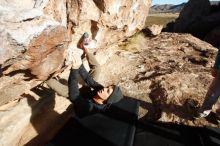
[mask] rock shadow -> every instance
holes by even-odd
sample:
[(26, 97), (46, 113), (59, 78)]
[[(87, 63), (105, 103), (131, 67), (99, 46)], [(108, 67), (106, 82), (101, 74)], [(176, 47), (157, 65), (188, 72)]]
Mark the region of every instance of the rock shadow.
[(25, 94), (24, 97), (26, 97), (29, 105), (30, 106), (32, 110), (32, 114), (30, 120), (31, 123), (33, 127), (36, 131), (37, 132), (37, 136), (36, 136), (27, 143), (24, 145), (27, 146), (40, 145), (44, 145), (48, 143), (55, 135), (59, 130), (67, 121), (70, 117), (71, 114), (73, 110), (71, 104), (66, 110), (66, 111), (61, 114), (57, 112), (54, 110), (55, 104), (55, 93), (53, 90), (39, 85), (31, 90), (33, 93), (40, 97), (40, 99), (36, 101), (35, 97), (29, 94)]

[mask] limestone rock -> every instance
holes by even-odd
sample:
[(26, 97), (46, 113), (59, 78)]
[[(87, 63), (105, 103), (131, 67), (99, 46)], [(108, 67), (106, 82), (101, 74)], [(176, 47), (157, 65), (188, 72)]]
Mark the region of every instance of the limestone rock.
[(163, 28), (163, 25), (157, 25), (153, 24), (155, 25), (150, 26), (146, 28), (145, 27), (145, 32), (149, 35), (155, 36), (160, 34)]
[(97, 45), (96, 43), (97, 49), (101, 49), (109, 47), (114, 44), (116, 44), (121, 41), (131, 36), (135, 33), (140, 30), (144, 27), (146, 18), (151, 2), (150, 0), (144, 1), (140, 0), (134, 1), (136, 0), (128, 0), (130, 1), (122, 0), (117, 0), (113, 1), (105, 0), (101, 1), (97, 0), (89, 1), (79, 1), (81, 0), (75, 1), (67, 0), (68, 5), (68, 20), (73, 24), (72, 31), (74, 32), (72, 36), (72, 41), (69, 45), (67, 52), (67, 54), (74, 54), (74, 56), (79, 58), (82, 54), (82, 50), (78, 46), (79, 41), (81, 38), (84, 32), (88, 32), (92, 39), (97, 41)]
[[(85, 31), (89, 32), (92, 39), (97, 40), (97, 49), (103, 49), (129, 37), (139, 30), (143, 28), (151, 2), (150, 0), (144, 1), (140, 0), (136, 1), (132, 0), (128, 2), (126, 0), (114, 1), (86, 1), (78, 0), (74, 1), (66, 0), (68, 1), (42, 0), (26, 0), (21, 3), (19, 0), (7, 1), (4, 0), (0, 2), (0, 41), (2, 42), (0, 45), (0, 62), (1, 70), (5, 75), (13, 77), (11, 79), (20, 77), (20, 73), (27, 77), (28, 79), (22, 77), (16, 84), (24, 84), (19, 92), (16, 93), (16, 97), (25, 92), (37, 84), (32, 84), (32, 80), (37, 78), (43, 81), (50, 77), (53, 73), (59, 74), (62, 70), (65, 60), (71, 52), (79, 58), (83, 53), (82, 49), (78, 48), (78, 44), (81, 37)], [(3, 97), (11, 97), (0, 104), (4, 104), (13, 99), (11, 95), (2, 94)], [(0, 89), (8, 88), (11, 84), (3, 85), (3, 83)], [(107, 59), (102, 59), (103, 61)]]
[(65, 27), (60, 27), (50, 28), (46, 30), (43, 31), (37, 38), (32, 40), (29, 45), (27, 50), (24, 54), (21, 60), (16, 62), (5, 71), (6, 74), (12, 72), (10, 71), (21, 70), (30, 69), (32, 74), (36, 76), (40, 79), (42, 80), (46, 80), (49, 75), (62, 67), (64, 61), (65, 55), (64, 57), (65, 50), (67, 47), (67, 38), (66, 31)]
[[(82, 50), (78, 48), (78, 44), (81, 37), (84, 32), (89, 32), (92, 38), (97, 41), (97, 48), (104, 48), (127, 38), (143, 28), (146, 20), (151, 1), (134, 0), (126, 1), (127, 0), (111, 1), (107, 0), (101, 1), (93, 0), (95, 1), (87, 1), (77, 0), (73, 1), (69, 0), (65, 1), (45, 0), (25, 0), (23, 6), (19, 0), (15, 0), (11, 1), (0, 1), (1, 14), (0, 23), (1, 41), (3, 42), (0, 46), (0, 60), (3, 68), (12, 64), (12, 68), (6, 71), (5, 74), (21, 69), (30, 69), (32, 74), (42, 80), (44, 80), (52, 73), (60, 69), (62, 63), (64, 63), (64, 58), (58, 55), (59, 53), (67, 55), (74, 49), (79, 58), (82, 54)], [(34, 54), (30, 57), (30, 53), (29, 49), (33, 49), (34, 41), (43, 40), (42, 36), (50, 38), (57, 37), (55, 33), (51, 32), (50, 36), (46, 36), (45, 33), (50, 33), (49, 31), (56, 31), (56, 28), (60, 30), (60, 27), (68, 27), (68, 31), (59, 32), (60, 42), (50, 42), (45, 40), (44, 44), (44, 50)], [(48, 65), (50, 61), (57, 57), (60, 57), (55, 64)], [(72, 39), (66, 54), (67, 42), (72, 36)], [(41, 67), (37, 67), (41, 61), (42, 60), (43, 64)], [(49, 71), (45, 72), (42, 72), (42, 67)], [(38, 56), (42, 55), (42, 58), (32, 56)], [(52, 52), (50, 47), (54, 47)], [(40, 48), (36, 46), (36, 50)], [(58, 43), (56, 44), (50, 44), (52, 43)]]
[[(134, 52), (132, 50), (125, 50), (121, 47), (124, 50), (117, 50), (106, 64), (103, 65), (100, 81), (105, 85), (109, 85), (115, 83), (121, 87), (124, 95), (136, 99), (142, 104), (139, 113), (139, 118), (143, 123), (146, 119), (155, 120), (166, 122), (171, 122), (188, 125), (197, 126), (203, 126), (205, 125), (216, 126), (203, 119), (195, 121), (192, 120), (192, 113), (196, 111), (188, 105), (189, 99), (195, 101), (196, 105), (197, 106), (201, 105), (203, 101), (212, 78), (210, 71), (213, 65), (217, 51), (213, 46), (203, 41), (188, 34), (162, 33), (154, 38), (144, 38), (146, 39), (135, 42), (138, 43), (146, 42), (140, 49)], [(131, 44), (132, 47), (135, 44)], [(128, 48), (130, 48), (128, 43)]]
[(16, 100), (5, 105), (0, 107), (0, 113), (1, 117), (0, 124), (1, 133), (0, 134), (0, 145), (6, 146), (9, 145), (16, 145), (21, 146), (26, 144), (29, 145), (45, 145), (56, 133), (62, 126), (70, 116), (73, 116), (72, 110), (66, 110), (70, 105), (70, 101), (67, 99), (56, 95), (54, 91), (49, 89), (44, 86), (38, 86), (31, 91), (26, 94), (22, 95), (19, 100)]
[(66, 26), (66, 14), (62, 12), (66, 10), (64, 1), (54, 2), (56, 1), (36, 0), (26, 0), (22, 2), (18, 0), (14, 0), (12, 1), (0, 1), (0, 10), (1, 14), (0, 23), (1, 21), (0, 27), (0, 31), (1, 41), (5, 43), (0, 43), (0, 60), (1, 60), (0, 64), (4, 64), (6, 60), (7, 61), (20, 55), (24, 52), (28, 50), (29, 43), (46, 29), (52, 26)]

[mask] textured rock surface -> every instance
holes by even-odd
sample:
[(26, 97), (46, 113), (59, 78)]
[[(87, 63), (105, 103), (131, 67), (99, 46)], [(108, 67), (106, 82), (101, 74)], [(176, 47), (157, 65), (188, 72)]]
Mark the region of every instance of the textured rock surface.
[(65, 122), (71, 115), (71, 111), (67, 110), (70, 104), (69, 100), (62, 97), (56, 95), (54, 91), (47, 88), (43, 86), (38, 86), (25, 94), (19, 97), (19, 99), (0, 107), (0, 113), (1, 117), (0, 124), (0, 145), (4, 146), (13, 145), (17, 145), (21, 146), (25, 144), (32, 145), (44, 145), (48, 140), (52, 138), (57, 131)]
[(17, 0), (7, 1), (4, 0), (0, 2), (0, 10), (1, 14), (0, 23), (1, 21), (0, 29), (1, 43), (0, 48), (1, 52), (0, 56), (1, 64), (4, 64), (5, 61), (17, 57), (27, 50), (30, 43), (32, 39), (37, 37), (46, 29), (50, 27), (62, 26), (66, 26), (66, 13), (64, 13), (66, 8), (65, 5), (65, 1), (60, 1), (55, 3), (53, 0), (49, 1), (45, 0), (29, 0), (21, 1)]
[(156, 24), (153, 25), (146, 28), (145, 29), (146, 34), (148, 34), (154, 36), (159, 35), (161, 32), (163, 28), (163, 25), (154, 25)]
[[(0, 1), (1, 22), (0, 29), (1, 42), (0, 49), (0, 60), (3, 68), (10, 65), (13, 65), (3, 73), (6, 74), (18, 70), (23, 70), (27, 69), (31, 70), (31, 73), (43, 81), (52, 73), (59, 69), (64, 61), (65, 55), (74, 50), (76, 57), (82, 55), (82, 51), (78, 47), (79, 40), (84, 32), (88, 32), (91, 36), (91, 37), (97, 41), (97, 48), (103, 48), (123, 40), (140, 30), (144, 27), (145, 22), (151, 2), (150, 0), (145, 1), (139, 0), (135, 0), (125, 1), (127, 0), (110, 1), (106, 0), (102, 1), (67, 0), (57, 2), (54, 0), (36, 0), (38, 1), (30, 0), (25, 0), (23, 5), (19, 0), (7, 1)], [(57, 58), (57, 62), (50, 63), (55, 58)], [(68, 47), (67, 45), (69, 40), (71, 42)], [(48, 71), (42, 71), (43, 68)], [(64, 29), (68, 27), (68, 31)], [(59, 56), (58, 54), (64, 54)]]
[(5, 71), (6, 75), (7, 74), (13, 71), (30, 69), (31, 70), (31, 74), (42, 80), (46, 80), (50, 74), (61, 68), (63, 64), (65, 58), (64, 54), (67, 47), (67, 39), (65, 27), (57, 27), (53, 28), (49, 28), (48, 30), (44, 30), (37, 38), (32, 40), (29, 45), (27, 50), (22, 57), (22, 59), (16, 62)]
[[(20, 74), (16, 77), (16, 74), (21, 72), (31, 80), (37, 78), (44, 82), (52, 73), (59, 71), (63, 65), (66, 58), (70, 53), (79, 58), (83, 52), (78, 46), (79, 41), (83, 33), (86, 31), (97, 41), (97, 49), (106, 49), (106, 47), (125, 39), (143, 28), (147, 16), (151, 1), (150, 0), (144, 1), (140, 0), (136, 1), (130, 0), (129, 2), (125, 0), (115, 1), (110, 1), (106, 0), (102, 1), (95, 1), (74, 0), (76, 1), (64, 0), (58, 2), (54, 0), (26, 0), (21, 3), (19, 0), (8, 1), (4, 0), (0, 2), (0, 37), (1, 41), (0, 48), (0, 58), (1, 72), (13, 78), (19, 78)], [(24, 88), (28, 87), (33, 87), (33, 84), (28, 86), (28, 82), (25, 82)], [(10, 85), (6, 87), (2, 83), (1, 89), (8, 88)], [(17, 96), (21, 95), (22, 90), (15, 95)], [(6, 97), (8, 95), (2, 94)], [(21, 84), (22, 80), (18, 83)]]
[(188, 34), (163, 33), (153, 38), (146, 38), (142, 35), (142, 39), (136, 39), (136, 46), (133, 44), (129, 45), (123, 44), (119, 47), (124, 50), (116, 50), (116, 51), (106, 64), (103, 65), (102, 71), (102, 75), (100, 78), (101, 82), (107, 85), (114, 83), (116, 83), (121, 86), (125, 95), (139, 100), (141, 104), (141, 108), (139, 113), (139, 117), (143, 122), (147, 119), (163, 121), (196, 126), (202, 126), (206, 125), (217, 126), (203, 119), (199, 120), (192, 120), (192, 115), (195, 110), (191, 108), (189, 101), (194, 101), (198, 107), (203, 101), (207, 90), (212, 79), (210, 72), (211, 66), (213, 65), (217, 49), (213, 47), (209, 44), (198, 39)]
[(73, 55), (77, 56), (82, 54), (82, 50), (76, 47), (84, 32), (88, 32), (92, 38), (97, 41), (97, 49), (101, 49), (106, 48), (111, 45), (123, 40), (132, 35), (143, 28), (145, 24), (146, 19), (150, 5), (150, 0), (145, 1), (139, 0), (116, 0), (112, 1), (108, 0), (97, 1), (99, 0), (87, 1), (82, 1), (78, 0), (74, 1), (68, 0), (68, 17), (72, 25), (72, 29), (73, 33), (72, 40), (67, 51), (71, 54), (73, 49), (74, 51)]

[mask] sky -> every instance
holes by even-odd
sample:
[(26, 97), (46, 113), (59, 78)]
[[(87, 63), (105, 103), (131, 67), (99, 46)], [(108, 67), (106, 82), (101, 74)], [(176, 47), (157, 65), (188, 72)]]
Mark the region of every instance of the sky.
[[(176, 4), (174, 5), (179, 4), (180, 4), (184, 2), (187, 2), (189, 0), (152, 0), (152, 5), (159, 4)], [(213, 1), (220, 1), (218, 0), (210, 0)]]

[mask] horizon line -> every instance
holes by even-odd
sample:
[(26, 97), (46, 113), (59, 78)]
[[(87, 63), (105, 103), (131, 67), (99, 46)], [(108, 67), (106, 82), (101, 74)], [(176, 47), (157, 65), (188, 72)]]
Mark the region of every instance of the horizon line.
[[(155, 5), (152, 1), (152, 6), (157, 5), (179, 5), (185, 3), (189, 2), (188, 1), (186, 2), (182, 2), (177, 4), (173, 3), (155, 3)], [(220, 2), (220, 0), (210, 0), (208, 1), (216, 2)]]

